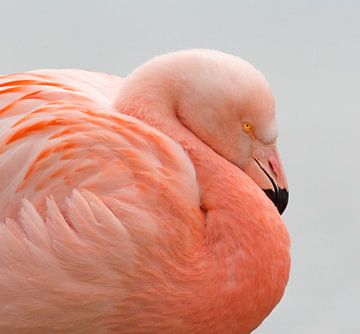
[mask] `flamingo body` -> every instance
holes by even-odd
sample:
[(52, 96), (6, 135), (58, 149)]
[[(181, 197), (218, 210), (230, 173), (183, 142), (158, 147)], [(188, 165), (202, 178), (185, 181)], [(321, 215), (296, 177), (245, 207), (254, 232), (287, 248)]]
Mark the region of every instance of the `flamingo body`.
[[(289, 238), (285, 227), (275, 207), (258, 186), (244, 172), (194, 136), (182, 131), (175, 122), (167, 123), (158, 117), (156, 124), (136, 113), (142, 110), (137, 104), (120, 106), (126, 99), (126, 78), (75, 70), (47, 70), (0, 76), (0, 286), (0, 331), (7, 333), (248, 333), (258, 326), (281, 298), (288, 278), (289, 266)], [(146, 99), (140, 103), (150, 106), (152, 101)]]

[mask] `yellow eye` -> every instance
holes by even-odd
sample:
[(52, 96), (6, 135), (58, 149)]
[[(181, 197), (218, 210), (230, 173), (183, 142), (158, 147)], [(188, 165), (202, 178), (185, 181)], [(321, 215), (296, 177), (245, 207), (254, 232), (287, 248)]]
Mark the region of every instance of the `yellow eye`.
[(243, 124), (243, 130), (248, 133), (249, 133), (253, 131), (253, 128), (251, 124), (247, 122), (246, 122), (244, 123)]

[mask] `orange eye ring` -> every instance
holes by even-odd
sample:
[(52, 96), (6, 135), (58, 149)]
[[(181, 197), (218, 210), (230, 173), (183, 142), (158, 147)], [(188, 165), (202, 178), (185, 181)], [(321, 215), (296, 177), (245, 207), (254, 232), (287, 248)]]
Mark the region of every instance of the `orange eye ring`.
[(254, 133), (254, 129), (251, 123), (247, 122), (244, 122), (242, 126), (244, 131), (245, 132), (249, 134), (253, 140), (256, 140), (256, 137)]
[(251, 123), (246, 122), (244, 123), (243, 124), (243, 130), (248, 133), (249, 133), (253, 131), (253, 127), (252, 127)]

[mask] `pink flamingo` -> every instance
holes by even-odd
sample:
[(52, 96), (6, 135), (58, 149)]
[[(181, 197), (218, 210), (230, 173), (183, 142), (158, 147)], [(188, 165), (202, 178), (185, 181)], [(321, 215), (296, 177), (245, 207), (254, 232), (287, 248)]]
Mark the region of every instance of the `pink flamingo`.
[(279, 215), (285, 208), (287, 201), (287, 184), (277, 150), (274, 102), (270, 89), (261, 73), (246, 62), (234, 56), (211, 50), (193, 50), (179, 52), (154, 58), (123, 79), (113, 76), (76, 70), (46, 70), (0, 76), (0, 241), (0, 333), (248, 333), (258, 326), (281, 299), (288, 279), (290, 263), (288, 233)]

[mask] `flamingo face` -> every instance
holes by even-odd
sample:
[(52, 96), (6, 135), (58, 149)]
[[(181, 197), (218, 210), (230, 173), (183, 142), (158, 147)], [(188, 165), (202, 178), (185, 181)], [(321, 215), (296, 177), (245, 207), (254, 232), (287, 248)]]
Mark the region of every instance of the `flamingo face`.
[(251, 178), (265, 193), (277, 208), (280, 214), (284, 212), (288, 202), (288, 188), (286, 178), (276, 144), (277, 134), (275, 115), (275, 102), (269, 86), (263, 75), (247, 62), (234, 56), (215, 51), (200, 51), (196, 54), (180, 54), (176, 64), (180, 73), (177, 82), (178, 86), (177, 117), (184, 126), (221, 156), (237, 166)]
[[(258, 138), (252, 123), (246, 122), (243, 125), (244, 132), (248, 133), (251, 138), (251, 153), (246, 165), (242, 167), (243, 171), (255, 181), (277, 208), (280, 214), (282, 214), (286, 208), (289, 195), (287, 181), (276, 144), (277, 134), (276, 128), (273, 125), (267, 128), (273, 128), (273, 132), (268, 130), (268, 135)], [(267, 124), (274, 124), (274, 121)]]

